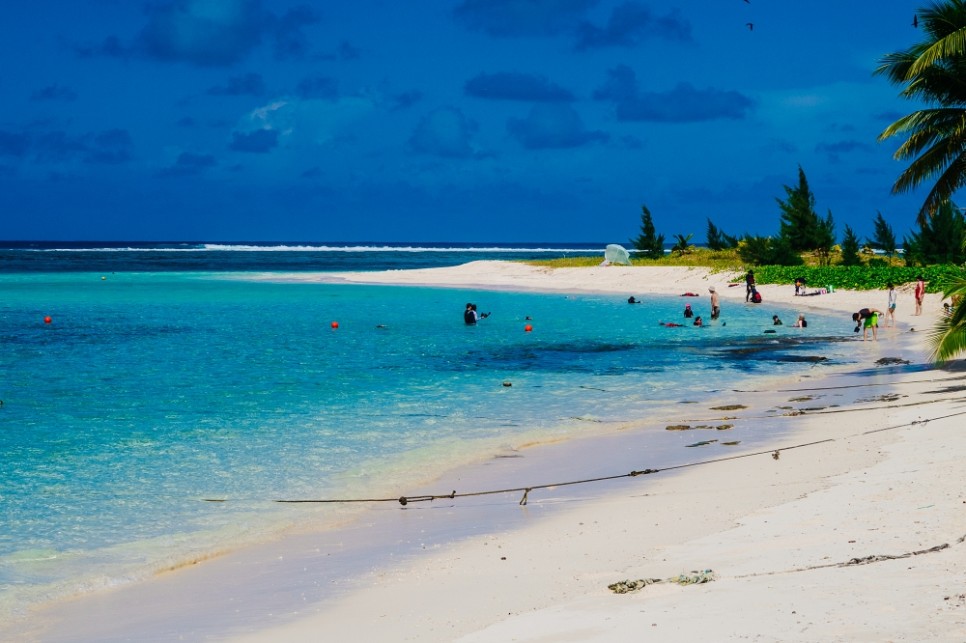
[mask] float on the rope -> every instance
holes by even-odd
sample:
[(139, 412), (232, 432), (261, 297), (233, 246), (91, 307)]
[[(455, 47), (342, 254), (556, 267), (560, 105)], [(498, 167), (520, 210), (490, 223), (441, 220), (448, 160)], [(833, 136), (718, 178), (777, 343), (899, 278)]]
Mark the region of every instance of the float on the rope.
[(52, 317), (48, 315), (49, 316), (45, 316), (43, 320), (45, 324), (51, 324), (52, 322)]
[(333, 321), (332, 323), (331, 321), (331, 328), (333, 329), (337, 329), (339, 328), (339, 324), (337, 321)]
[(524, 331), (527, 332), (531, 332), (533, 329), (532, 325), (528, 324), (526, 326), (525, 324)]

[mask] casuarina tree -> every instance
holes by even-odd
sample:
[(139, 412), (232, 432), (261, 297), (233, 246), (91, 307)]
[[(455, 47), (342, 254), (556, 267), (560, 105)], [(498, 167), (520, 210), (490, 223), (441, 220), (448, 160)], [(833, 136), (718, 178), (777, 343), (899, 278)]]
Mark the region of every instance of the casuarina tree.
[(785, 186), (787, 200), (776, 199), (781, 211), (780, 230), (780, 236), (795, 252), (812, 251), (821, 248), (825, 233), (823, 229), (823, 222), (815, 211), (815, 198), (809, 187), (804, 170), (799, 166), (798, 170), (799, 178), (797, 187)]
[(880, 250), (891, 256), (895, 254), (897, 245), (895, 235), (893, 230), (881, 213), (877, 211), (877, 215), (874, 221), (874, 235), (872, 239), (868, 240), (868, 245), (873, 248)]
[(656, 259), (664, 256), (664, 235), (657, 235), (650, 211), (646, 205), (642, 205), (641, 224), (641, 234), (635, 239), (631, 240), (631, 244), (641, 253), (642, 257)]

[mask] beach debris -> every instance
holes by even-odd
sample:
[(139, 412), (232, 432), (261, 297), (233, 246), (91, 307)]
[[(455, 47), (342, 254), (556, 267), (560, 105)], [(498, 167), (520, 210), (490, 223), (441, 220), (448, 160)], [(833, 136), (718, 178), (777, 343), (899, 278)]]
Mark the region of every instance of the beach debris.
[(911, 363), (910, 361), (901, 358), (893, 357), (884, 357), (875, 361), (875, 364), (882, 366), (885, 365), (907, 365)]
[(665, 583), (672, 583), (680, 585), (691, 585), (708, 583), (716, 579), (712, 570), (707, 569), (700, 571), (692, 571), (688, 573), (683, 573), (677, 576), (664, 579), (656, 578), (645, 578), (633, 580), (628, 579), (608, 585), (608, 589), (617, 594), (624, 594), (638, 591), (649, 585)]
[(720, 410), (724, 411), (739, 410), (748, 408), (747, 406), (740, 404), (733, 404), (731, 405), (727, 405), (712, 407), (710, 407), (710, 410)]
[(774, 460), (778, 460), (780, 457), (780, 452), (781, 451), (777, 450), (772, 453), (772, 457)]
[(962, 385), (956, 385), (952, 386), (947, 386), (941, 389), (934, 390), (930, 391), (926, 391), (927, 394), (933, 394), (952, 393), (966, 391), (966, 386)]
[(687, 448), (704, 446), (712, 444), (718, 442), (718, 440), (714, 439), (712, 440), (701, 441), (691, 444), (685, 445)]
[(800, 402), (809, 401), (815, 399), (813, 396), (800, 396), (802, 397), (791, 398), (790, 397), (789, 402)]
[(741, 443), (740, 439), (735, 441), (730, 441), (720, 443), (725, 446), (735, 446), (740, 444)]
[(894, 402), (906, 396), (895, 393), (888, 393), (881, 395), (857, 399), (855, 403), (889, 402)]
[[(666, 426), (666, 430), (671, 431), (702, 430), (710, 430), (714, 429), (719, 430), (727, 430), (733, 428), (734, 424), (709, 425), (705, 424), (697, 425), (680, 424), (678, 425), (670, 425)], [(733, 418), (721, 418), (724, 419), (735, 419)]]
[(625, 594), (640, 590), (649, 585), (662, 583), (665, 580), (657, 578), (645, 578), (634, 580), (624, 580), (608, 585), (608, 589), (617, 594)]

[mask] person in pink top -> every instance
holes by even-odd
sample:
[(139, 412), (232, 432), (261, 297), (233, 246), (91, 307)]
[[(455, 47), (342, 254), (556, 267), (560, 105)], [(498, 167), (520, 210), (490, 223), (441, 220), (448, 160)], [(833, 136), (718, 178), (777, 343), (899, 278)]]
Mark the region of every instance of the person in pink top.
[(922, 275), (918, 275), (914, 292), (915, 302), (915, 310), (914, 315), (921, 315), (922, 311), (922, 307), (925, 291), (924, 279)]

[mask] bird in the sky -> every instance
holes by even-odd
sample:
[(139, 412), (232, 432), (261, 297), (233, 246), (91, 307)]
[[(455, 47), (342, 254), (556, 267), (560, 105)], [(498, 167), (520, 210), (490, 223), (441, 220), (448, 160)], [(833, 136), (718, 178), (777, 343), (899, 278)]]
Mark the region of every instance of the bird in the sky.
[(749, 22), (745, 24), (751, 32), (752, 31), (754, 27), (753, 23)]
[(918, 28), (918, 16), (914, 14), (912, 25), (914, 28)]

